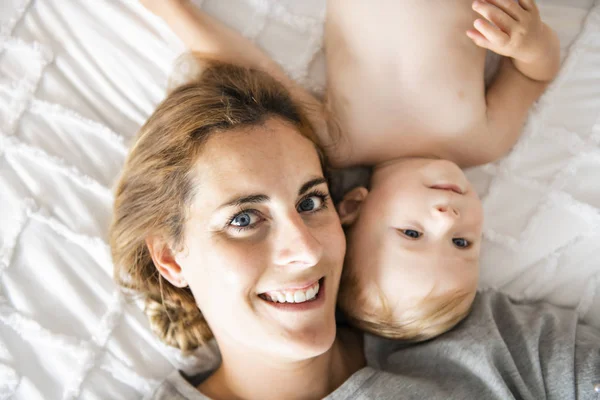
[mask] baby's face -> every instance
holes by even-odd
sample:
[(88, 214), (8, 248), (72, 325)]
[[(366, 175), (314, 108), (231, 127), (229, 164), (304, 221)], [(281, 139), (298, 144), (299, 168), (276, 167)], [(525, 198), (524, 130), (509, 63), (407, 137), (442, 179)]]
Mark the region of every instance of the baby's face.
[[(477, 287), (482, 225), (482, 206), (478, 196), (459, 167), (449, 161), (413, 158), (380, 168), (374, 172), (371, 189), (362, 202), (347, 236), (348, 260), (344, 268), (350, 268), (367, 293), (377, 285), (383, 292), (392, 311), (400, 316), (403, 311), (415, 306), (427, 296), (436, 296), (458, 290), (474, 293)], [(340, 214), (345, 220), (342, 206)]]

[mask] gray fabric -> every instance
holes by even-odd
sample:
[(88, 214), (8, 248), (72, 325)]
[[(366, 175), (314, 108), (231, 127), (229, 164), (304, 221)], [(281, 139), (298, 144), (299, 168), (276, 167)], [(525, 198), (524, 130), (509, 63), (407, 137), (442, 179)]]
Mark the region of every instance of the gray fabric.
[[(429, 342), (404, 348), (397, 342), (370, 337), (365, 338), (365, 351), (370, 365), (402, 376), (401, 392), (402, 398), (411, 399), (555, 399), (559, 400), (580, 399), (599, 400), (594, 390), (594, 385), (600, 383), (600, 331), (578, 323), (576, 313), (572, 310), (558, 308), (545, 303), (529, 304), (520, 304), (499, 293), (488, 291), (477, 295), (470, 315), (453, 330)], [(380, 387), (387, 384), (382, 381), (374, 384)]]
[[(520, 304), (501, 294), (489, 291), (477, 295), (470, 315), (453, 330), (429, 342), (408, 346), (401, 343), (369, 336), (365, 336), (365, 352), (369, 366), (357, 372), (326, 399), (332, 400), (353, 399), (515, 399), (599, 400), (600, 396), (594, 390), (594, 386), (600, 383), (600, 331), (578, 323), (575, 312), (545, 304)], [(156, 400), (170, 399), (207, 400), (178, 374), (174, 374), (165, 381), (152, 398)]]
[[(189, 383), (193, 380), (187, 380), (177, 371), (173, 371), (167, 378), (148, 399), (153, 400), (210, 400), (210, 399), (197, 390), (195, 385)], [(209, 373), (204, 377), (206, 378), (211, 374)]]

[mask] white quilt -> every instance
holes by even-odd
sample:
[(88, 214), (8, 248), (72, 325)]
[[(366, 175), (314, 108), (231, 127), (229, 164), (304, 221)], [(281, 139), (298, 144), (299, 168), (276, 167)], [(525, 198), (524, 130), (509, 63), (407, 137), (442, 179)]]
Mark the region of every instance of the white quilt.
[[(123, 162), (131, 137), (163, 96), (172, 62), (184, 48), (162, 23), (132, 0), (1, 0), (0, 5), (0, 399), (132, 399), (145, 397), (174, 367), (192, 371), (212, 363), (212, 353), (185, 359), (153, 338), (139, 306), (125, 302), (111, 281), (112, 268), (106, 241), (112, 199), (111, 188)], [(566, 58), (561, 74), (532, 113), (522, 139), (509, 156), (497, 163), (469, 171), (483, 198), (486, 216), (482, 268), (482, 286), (491, 286), (521, 298), (538, 299), (577, 308), (583, 321), (600, 326), (600, 0), (540, 0), (545, 19), (559, 32)], [(197, 4), (262, 45), (294, 78), (319, 93), (324, 87), (324, 58), (321, 50), (325, 0), (206, 0)]]

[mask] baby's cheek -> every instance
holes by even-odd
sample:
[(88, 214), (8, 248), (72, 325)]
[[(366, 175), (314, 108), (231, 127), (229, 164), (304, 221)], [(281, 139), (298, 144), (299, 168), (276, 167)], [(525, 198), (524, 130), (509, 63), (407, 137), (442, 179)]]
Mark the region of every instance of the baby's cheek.
[(472, 209), (474, 214), (477, 221), (481, 224), (483, 223), (484, 215), (483, 205), (482, 202), (478, 196), (476, 196), (473, 201), (473, 203), (470, 207), (470, 209)]

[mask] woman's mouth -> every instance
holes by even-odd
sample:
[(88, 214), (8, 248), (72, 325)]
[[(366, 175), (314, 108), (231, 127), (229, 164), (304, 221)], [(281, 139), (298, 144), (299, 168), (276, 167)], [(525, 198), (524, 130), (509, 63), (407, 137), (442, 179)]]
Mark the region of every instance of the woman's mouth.
[(318, 302), (324, 297), (324, 278), (319, 279), (319, 280), (307, 287), (299, 289), (289, 289), (278, 291), (270, 291), (260, 294), (259, 297), (263, 300), (279, 308), (283, 307), (295, 309), (302, 305), (307, 305)]

